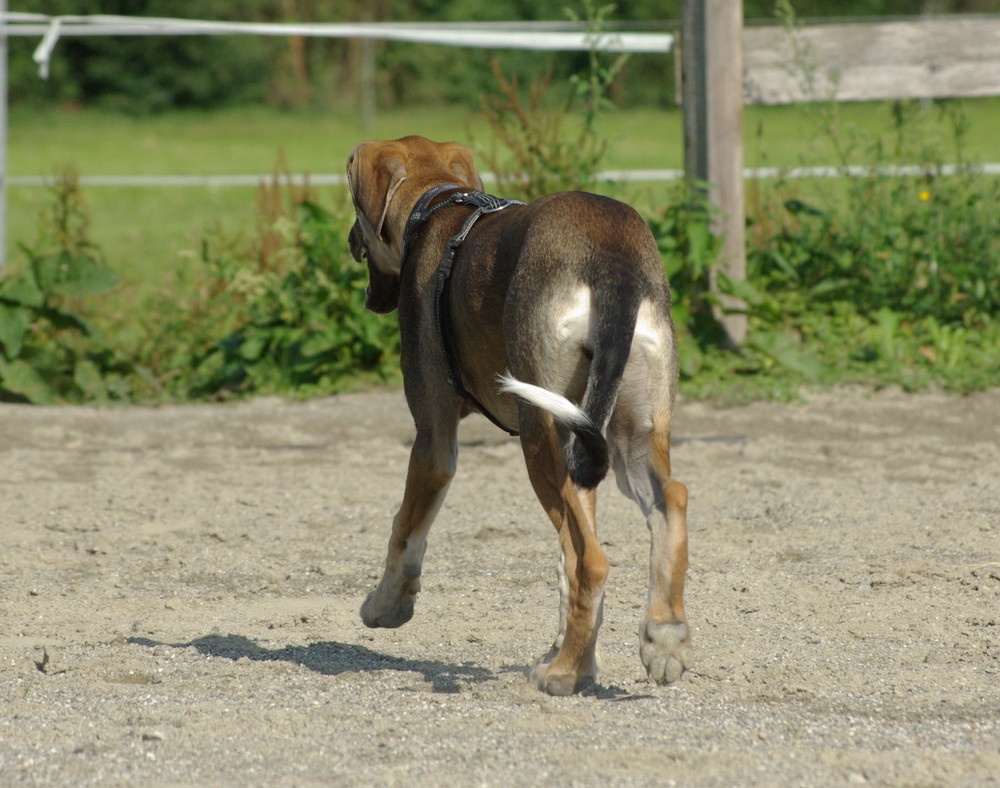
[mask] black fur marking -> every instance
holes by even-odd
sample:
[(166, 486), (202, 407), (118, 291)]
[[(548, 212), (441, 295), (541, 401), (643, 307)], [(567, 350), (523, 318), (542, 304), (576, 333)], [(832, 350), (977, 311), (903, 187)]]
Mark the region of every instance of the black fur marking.
[(586, 427), (573, 427), (574, 436), (569, 443), (567, 454), (569, 475), (575, 484), (584, 489), (594, 489), (609, 471), (609, 450), (603, 431), (615, 405), (618, 391), (630, 353), (639, 307), (647, 289), (644, 282), (628, 264), (615, 265), (613, 260), (591, 269), (599, 272), (589, 284), (597, 299), (597, 336), (582, 409), (591, 421)]
[(609, 468), (609, 453), (607, 441), (596, 424), (591, 423), (585, 426), (573, 426), (574, 435), (570, 442), (568, 453), (568, 469), (570, 477), (574, 484), (583, 489), (594, 489), (605, 477)]

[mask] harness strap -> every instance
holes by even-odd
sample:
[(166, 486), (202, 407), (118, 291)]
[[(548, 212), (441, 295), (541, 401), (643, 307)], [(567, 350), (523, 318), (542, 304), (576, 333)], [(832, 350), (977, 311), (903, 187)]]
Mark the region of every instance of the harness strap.
[[(510, 429), (489, 411), (462, 383), (459, 363), (451, 327), (449, 287), (452, 270), (457, 251), (477, 221), (485, 214), (497, 212), (513, 204), (524, 205), (521, 201), (503, 199), (477, 191), (456, 192), (449, 198), (428, 209), (426, 205), (432, 200), (433, 196), (425, 201), (423, 196), (418, 203), (418, 209), (423, 202), (424, 207), (419, 210), (415, 209), (407, 225), (407, 237), (415, 237), (423, 223), (434, 213), (449, 205), (470, 205), (476, 208), (463, 224), (462, 228), (448, 241), (437, 271), (435, 298), (435, 314), (439, 337), (447, 365), (448, 379), (458, 395), (469, 401), (492, 423), (515, 437), (519, 431)], [(441, 187), (436, 187), (436, 196), (445, 190)], [(441, 185), (450, 189), (453, 184)]]
[(404, 260), (412, 243), (416, 238), (423, 224), (436, 212), (455, 203), (447, 199), (432, 207), (428, 207), (434, 199), (446, 191), (451, 190), (460, 191), (463, 187), (454, 183), (443, 183), (431, 188), (420, 197), (409, 216), (404, 233), (403, 244), (403, 258)]

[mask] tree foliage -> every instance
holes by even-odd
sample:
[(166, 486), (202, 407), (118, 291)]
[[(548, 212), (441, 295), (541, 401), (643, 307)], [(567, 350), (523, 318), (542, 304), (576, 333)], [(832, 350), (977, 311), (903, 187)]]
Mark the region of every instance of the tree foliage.
[[(38, 41), (17, 37), (10, 41), (10, 94), (13, 102), (50, 102), (98, 104), (137, 113), (262, 101), (284, 106), (355, 106), (358, 96), (362, 45), (359, 41), (246, 36), (64, 37), (55, 50), (48, 81), (40, 81), (30, 55)], [(536, 21), (566, 22), (581, 8), (579, 0), (219, 0), (200, 4), (187, 0), (21, 0), (16, 10), (47, 14), (116, 14), (276, 22), (417, 21), (421, 22)], [(382, 106), (439, 102), (478, 104), (481, 95), (492, 90), (490, 58), (495, 58), (506, 75), (524, 85), (549, 68), (556, 82), (582, 70), (587, 53), (546, 53), (472, 50), (437, 46), (387, 42), (376, 44), (376, 94)], [(798, 17), (915, 15), (923, 12), (996, 11), (996, 0), (795, 0)], [(651, 54), (632, 57), (611, 89), (617, 103), (667, 104), (673, 101), (672, 59)], [(607, 23), (650, 30), (676, 26), (681, 4), (650, 0), (618, 0)], [(746, 19), (772, 18), (774, 0), (744, 0)]]

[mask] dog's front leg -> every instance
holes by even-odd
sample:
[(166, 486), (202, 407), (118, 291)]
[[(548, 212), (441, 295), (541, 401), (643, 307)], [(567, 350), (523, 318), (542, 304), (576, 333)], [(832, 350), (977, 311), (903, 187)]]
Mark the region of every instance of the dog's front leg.
[(361, 617), (366, 626), (393, 628), (400, 626), (412, 618), (415, 598), (420, 589), (420, 574), (429, 530), (442, 504), (449, 484), (454, 475), (457, 459), (456, 425), (447, 429), (419, 429), (411, 453), (403, 501), (394, 519), (388, 547), (384, 573), (378, 585), (367, 597), (361, 608)]

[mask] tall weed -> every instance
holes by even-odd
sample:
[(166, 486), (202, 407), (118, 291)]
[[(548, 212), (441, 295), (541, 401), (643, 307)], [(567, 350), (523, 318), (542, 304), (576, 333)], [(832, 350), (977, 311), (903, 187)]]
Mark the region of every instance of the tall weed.
[(131, 397), (131, 381), (136, 371), (130, 360), (107, 341), (89, 318), (92, 298), (112, 290), (118, 279), (89, 236), (89, 218), (74, 171), (66, 170), (52, 188), (52, 202), (40, 218), (39, 238), (34, 245), (20, 245), (27, 263), (0, 282), (0, 401), (25, 401), (38, 404), (66, 402), (122, 400)]
[(191, 300), (176, 310), (162, 310), (144, 358), (170, 395), (185, 398), (213, 398), (262, 393), (300, 396), (336, 392), (365, 380), (384, 381), (398, 376), (398, 327), (395, 320), (367, 312), (364, 307), (367, 272), (350, 258), (345, 221), (317, 205), (308, 189), (298, 190), (276, 176), (270, 185), (261, 186), (257, 237), (245, 243), (216, 239), (202, 243), (200, 257), (204, 272)]
[(942, 322), (974, 326), (992, 314), (1000, 314), (1000, 280), (997, 266), (1000, 259), (1000, 182), (967, 172), (953, 176), (928, 176), (918, 179), (874, 175), (850, 180), (843, 204), (807, 204), (797, 199), (786, 200), (781, 208), (779, 230), (750, 252), (749, 277), (757, 288), (772, 292), (792, 288), (806, 291), (813, 306), (840, 301), (851, 302), (859, 312), (875, 315), (881, 308), (917, 317), (932, 317)]
[(873, 172), (872, 176), (849, 180), (843, 198), (806, 203), (796, 197), (787, 200), (765, 220), (777, 230), (748, 249), (748, 281), (723, 283), (747, 301), (751, 327), (748, 349), (769, 357), (767, 346), (777, 336), (784, 336), (803, 354), (818, 364), (816, 380), (826, 383), (854, 380), (899, 385), (911, 390), (932, 384), (962, 391), (1000, 385), (1000, 182), (968, 171), (952, 176), (929, 175), (920, 179), (883, 176)]
[(506, 196), (530, 200), (558, 191), (589, 188), (594, 185), (609, 143), (600, 130), (600, 117), (611, 106), (608, 91), (627, 58), (625, 54), (607, 55), (597, 48), (604, 35), (605, 21), (613, 6), (598, 7), (592, 0), (583, 0), (582, 16), (570, 11), (570, 17), (583, 25), (591, 39), (585, 68), (569, 77), (569, 96), (558, 104), (553, 98), (550, 70), (533, 79), (524, 98), (516, 78), (505, 76), (496, 60), (490, 61), (498, 91), (481, 98), (481, 109), (503, 151), (480, 149), (479, 154), (497, 177), (498, 190)]

